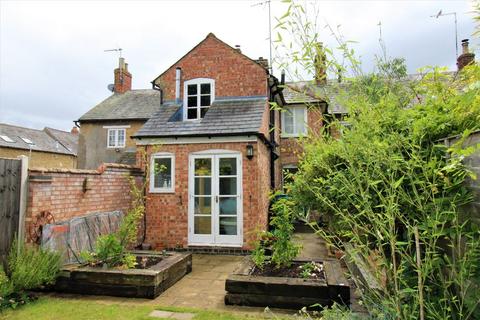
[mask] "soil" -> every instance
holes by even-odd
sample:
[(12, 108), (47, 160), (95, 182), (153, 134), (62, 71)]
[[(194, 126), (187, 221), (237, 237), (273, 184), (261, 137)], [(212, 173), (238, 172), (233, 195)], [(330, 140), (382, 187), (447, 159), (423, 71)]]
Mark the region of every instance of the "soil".
[(312, 280), (325, 280), (325, 274), (323, 268), (323, 264), (316, 262), (315, 264), (317, 268), (310, 271), (308, 276), (303, 276), (302, 273), (305, 267), (304, 266), (312, 263), (294, 263), (289, 267), (276, 268), (275, 264), (267, 264), (261, 269), (254, 266), (251, 271), (251, 275), (260, 276), (300, 278)]
[(156, 256), (136, 256), (136, 260), (137, 264), (135, 267), (135, 269), (146, 269), (158, 263), (162, 260), (162, 257)]

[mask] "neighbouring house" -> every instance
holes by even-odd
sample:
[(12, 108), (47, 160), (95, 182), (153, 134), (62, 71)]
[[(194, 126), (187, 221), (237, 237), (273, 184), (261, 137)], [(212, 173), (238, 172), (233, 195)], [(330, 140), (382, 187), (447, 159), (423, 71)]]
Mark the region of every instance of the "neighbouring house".
[(138, 131), (153, 114), (160, 109), (160, 95), (158, 91), (150, 89), (144, 90), (131, 90), (132, 75), (128, 70), (128, 65), (123, 58), (119, 58), (119, 67), (114, 70), (113, 94), (80, 117), (76, 122), (80, 127), (80, 133), (78, 151), (78, 169), (95, 169), (104, 163), (136, 164), (136, 148), (135, 141), (130, 138), (134, 133)]
[(46, 127), (42, 130), (28, 128), (0, 123), (0, 157), (9, 158), (15, 158), (21, 155), (29, 156), (29, 167), (58, 168), (75, 168), (77, 161), (78, 129), (74, 128), (69, 132)]

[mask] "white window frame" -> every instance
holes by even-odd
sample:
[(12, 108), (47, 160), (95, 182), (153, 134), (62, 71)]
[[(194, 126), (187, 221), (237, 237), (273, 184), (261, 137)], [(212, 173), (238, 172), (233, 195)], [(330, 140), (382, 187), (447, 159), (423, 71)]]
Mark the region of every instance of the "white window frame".
[[(150, 193), (175, 193), (175, 156), (173, 153), (159, 152), (160, 153), (155, 153), (151, 155), (150, 166)], [(155, 187), (155, 180), (154, 163), (155, 159), (171, 159), (171, 186), (167, 188), (159, 187)]]
[[(286, 106), (284, 111), (281, 112), (281, 127), (282, 125), (281, 136), (284, 137), (297, 137), (304, 136), (307, 134), (308, 130), (308, 110), (306, 106), (298, 105), (294, 105), (292, 106)], [(300, 108), (304, 110), (304, 132), (297, 132), (296, 123), (296, 113), (291, 111), (293, 110), (291, 109), (300, 109)], [(284, 132), (285, 126), (285, 113), (288, 112), (292, 114), (293, 120), (293, 133), (288, 133)]]
[[(127, 140), (126, 134), (126, 130), (127, 126), (116, 127), (110, 126), (103, 127), (107, 129), (107, 148), (111, 149), (124, 148), (125, 148), (126, 144), (126, 138)], [(110, 144), (110, 140), (109, 138), (112, 131), (116, 132), (115, 133), (115, 140), (114, 138), (115, 143), (112, 147)], [(123, 131), (124, 135), (123, 133), (124, 140), (122, 145), (120, 144), (118, 139), (119, 135), (119, 131)]]
[[(200, 107), (201, 100), (200, 96), (201, 98), (200, 84), (210, 84), (210, 104), (209, 109), (215, 98), (215, 80), (210, 78), (194, 78), (196, 79), (191, 79), (184, 82), (184, 88), (183, 111), (183, 121), (194, 121), (201, 120), (201, 105)], [(197, 85), (197, 119), (188, 119), (188, 85)]]

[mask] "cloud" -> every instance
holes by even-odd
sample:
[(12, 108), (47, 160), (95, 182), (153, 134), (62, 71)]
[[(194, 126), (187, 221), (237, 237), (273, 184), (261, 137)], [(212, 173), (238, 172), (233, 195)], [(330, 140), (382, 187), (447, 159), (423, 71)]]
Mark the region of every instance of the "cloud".
[[(181, 57), (211, 31), (230, 45), (240, 44), (243, 52), (253, 58), (269, 56), (268, 29), (268, 11), (266, 5), (256, 5), (259, 1), (4, 1), (0, 1), (0, 121), (37, 128), (48, 126), (69, 130), (75, 120), (110, 94), (105, 87), (113, 81), (113, 70), (118, 62), (116, 53), (104, 53), (105, 49), (121, 47), (133, 76), (133, 88), (150, 88), (150, 81)], [(470, 3), (466, 1), (419, 2), (407, 1), (320, 1), (315, 3), (319, 9), (321, 19), (335, 26), (340, 24), (345, 38), (359, 41), (355, 48), (363, 58), (366, 68), (372, 68), (372, 57), (379, 52), (377, 23), (381, 20), (388, 56), (406, 57), (410, 73), (424, 64), (455, 65), (453, 19), (446, 17), (435, 19), (428, 17), (442, 8), (445, 12), (456, 11), (458, 15), (459, 40), (470, 36), (474, 27), (471, 17), (466, 14), (470, 9)], [(287, 9), (285, 4), (275, 1), (271, 5), (273, 16), (280, 16)], [(324, 32), (325, 43), (333, 45), (334, 41), (328, 33)]]

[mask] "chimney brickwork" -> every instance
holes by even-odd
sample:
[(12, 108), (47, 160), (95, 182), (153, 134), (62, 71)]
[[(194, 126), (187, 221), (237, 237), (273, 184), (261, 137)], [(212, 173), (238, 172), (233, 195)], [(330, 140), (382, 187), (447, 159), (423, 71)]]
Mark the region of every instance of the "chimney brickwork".
[(462, 39), (462, 53), (457, 59), (457, 65), (458, 71), (462, 70), (464, 67), (473, 63), (475, 58), (475, 54), (469, 51), (469, 41), (468, 39), (464, 39), (463, 41)]
[(323, 47), (323, 43), (320, 42), (316, 44), (315, 51), (314, 65), (315, 71), (314, 79), (316, 84), (319, 85), (326, 84), (327, 80), (327, 76), (326, 55)]
[(131, 90), (132, 75), (131, 74), (128, 70), (128, 64), (126, 63), (125, 62), (124, 58), (119, 58), (119, 67), (114, 70), (114, 92), (117, 93), (124, 93), (127, 91)]

